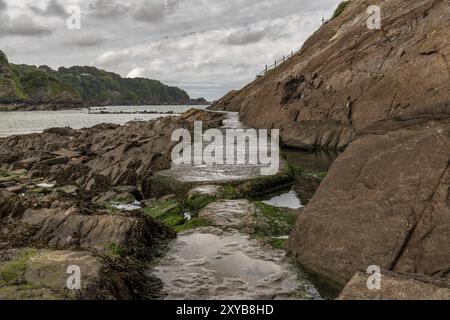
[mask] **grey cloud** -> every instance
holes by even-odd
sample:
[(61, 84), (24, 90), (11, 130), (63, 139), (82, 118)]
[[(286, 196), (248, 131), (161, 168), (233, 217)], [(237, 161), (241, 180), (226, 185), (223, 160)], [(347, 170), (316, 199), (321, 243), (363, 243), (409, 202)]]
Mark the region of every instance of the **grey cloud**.
[(95, 17), (103, 19), (112, 18), (122, 15), (126, 14), (130, 9), (130, 7), (121, 2), (116, 1), (112, 0), (97, 0), (89, 5), (89, 10), (91, 14)]
[(225, 39), (225, 43), (229, 44), (230, 45), (245, 45), (257, 42), (263, 39), (266, 35), (266, 31), (264, 30), (256, 30), (244, 29), (238, 31), (231, 34)]
[(137, 20), (142, 21), (150, 23), (158, 22), (164, 19), (168, 15), (174, 12), (177, 5), (183, 0), (157, 0), (151, 2), (145, 1), (135, 6), (133, 16)]
[(80, 34), (82, 35), (77, 35), (73, 38), (68, 41), (67, 44), (72, 44), (79, 47), (94, 47), (99, 45), (103, 43), (105, 40), (103, 37), (95, 34)]
[(41, 16), (54, 17), (64, 17), (68, 16), (68, 15), (65, 8), (60, 4), (58, 0), (51, 0), (45, 9), (41, 9), (38, 7), (33, 6), (29, 8), (34, 12), (34, 13)]
[(53, 29), (40, 25), (34, 22), (30, 17), (25, 15), (22, 15), (14, 19), (7, 18), (3, 17), (0, 32), (0, 37), (15, 36), (38, 37), (49, 35), (54, 31)]
[(160, 21), (164, 18), (165, 14), (165, 7), (163, 3), (152, 3), (139, 7), (137, 7), (133, 15), (133, 16), (136, 20), (148, 22), (156, 22)]
[(5, 11), (7, 8), (7, 4), (4, 0), (0, 0), (0, 12), (3, 11)]
[(125, 59), (131, 55), (132, 53), (130, 50), (126, 49), (122, 50), (116, 51), (109, 51), (104, 53), (98, 57), (95, 61), (96, 64), (101, 66), (104, 67), (108, 67), (122, 63)]

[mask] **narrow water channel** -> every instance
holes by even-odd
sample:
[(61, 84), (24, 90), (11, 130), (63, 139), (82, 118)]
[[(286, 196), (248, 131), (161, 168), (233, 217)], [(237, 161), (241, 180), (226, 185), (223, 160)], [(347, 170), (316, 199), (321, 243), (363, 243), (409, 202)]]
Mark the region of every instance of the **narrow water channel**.
[[(309, 279), (287, 255), (286, 251), (269, 246), (241, 231), (220, 226), (221, 227), (203, 227), (179, 234), (177, 239), (172, 242), (166, 255), (157, 262), (152, 271), (164, 284), (163, 295), (164, 299), (191, 299), (195, 300), (210, 299), (244, 299), (248, 300), (261, 299), (321, 299), (319, 293)], [(201, 181), (210, 184), (233, 180), (245, 179), (258, 176), (259, 168), (248, 166), (221, 166), (217, 167), (195, 166), (178, 166), (171, 169), (165, 174), (175, 176), (182, 181)], [(318, 185), (309, 185), (300, 176), (291, 189), (281, 191), (262, 200), (265, 204), (294, 211), (303, 207), (308, 201), (310, 196)], [(287, 160), (308, 170), (313, 174), (327, 171), (333, 157), (305, 152), (290, 150), (286, 156)], [(231, 202), (223, 201), (215, 204), (215, 211), (222, 216), (232, 212), (234, 216), (249, 216), (247, 212), (236, 214), (236, 205)], [(243, 128), (237, 113), (228, 113), (224, 124), (224, 128)], [(289, 235), (287, 234), (279, 238), (287, 239)]]

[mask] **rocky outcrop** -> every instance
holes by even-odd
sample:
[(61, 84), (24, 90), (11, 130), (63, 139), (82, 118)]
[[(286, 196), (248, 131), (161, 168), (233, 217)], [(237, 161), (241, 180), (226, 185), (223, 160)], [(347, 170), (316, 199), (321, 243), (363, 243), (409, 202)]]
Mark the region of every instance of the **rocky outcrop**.
[(94, 252), (108, 253), (112, 246), (120, 247), (123, 254), (136, 257), (143, 260), (149, 259), (155, 256), (155, 248), (166, 239), (176, 236), (166, 228), (144, 215), (129, 213), (118, 213), (113, 215), (105, 212), (100, 212), (89, 214), (82, 214), (78, 208), (74, 207), (66, 210), (59, 208), (42, 209), (36, 210), (28, 209), (21, 215), (8, 220), (13, 222), (11, 226), (5, 226), (3, 230), (3, 237), (11, 240), (15, 243), (26, 244), (39, 244), (52, 249), (64, 249), (87, 250)]
[(367, 283), (369, 275), (359, 271), (346, 286), (339, 296), (339, 300), (450, 300), (450, 282), (445, 280), (437, 280), (433, 278), (410, 274), (400, 274), (389, 272), (384, 272), (381, 276), (380, 289), (368, 289)]
[[(0, 251), (0, 300), (35, 300), (100, 299), (104, 300), (119, 299), (144, 299), (155, 298), (154, 293), (161, 289), (161, 283), (145, 273), (143, 268), (139, 269), (136, 265), (121, 263), (117, 264), (83, 251), (62, 251), (40, 250), (29, 248), (11, 249)], [(74, 271), (73, 267), (78, 268), (80, 279), (80, 289), (68, 288), (68, 283), (75, 284), (70, 278)]]
[(222, 115), (213, 113), (191, 110), (179, 117), (160, 118), (154, 121), (144, 122), (136, 122), (123, 126), (103, 124), (88, 129), (78, 130), (73, 130), (69, 128), (50, 129), (41, 134), (35, 134), (23, 136), (13, 136), (0, 140), (0, 165), (7, 171), (22, 169), (27, 169), (32, 177), (45, 177), (49, 179), (55, 178), (59, 185), (77, 185), (88, 191), (97, 192), (107, 192), (111, 187), (135, 185), (143, 194), (149, 194), (149, 178), (157, 171), (170, 168), (170, 153), (173, 147), (178, 142), (171, 142), (171, 136), (173, 131), (180, 128), (192, 129), (194, 120), (203, 121), (205, 128), (220, 126)]
[[(263, 219), (258, 219), (257, 214), (256, 207), (247, 200), (222, 200), (210, 204), (204, 208), (199, 213), (199, 217), (207, 219), (211, 221), (216, 225), (233, 228), (253, 228), (257, 225), (258, 221)], [(261, 220), (260, 223), (264, 223)]]
[[(175, 143), (171, 142), (172, 131), (182, 128), (192, 129), (194, 120), (202, 120), (205, 127), (221, 125), (222, 114), (191, 110), (180, 116), (144, 122), (131, 123), (125, 126), (102, 124), (90, 129), (76, 130), (68, 128), (52, 128), (42, 133), (0, 139), (0, 298), (9, 299), (148, 299), (160, 297), (161, 283), (149, 274), (148, 265), (176, 235), (169, 226), (157, 221), (145, 212), (137, 199), (144, 200), (151, 191), (148, 179), (158, 171), (170, 167), (170, 152)], [(83, 287), (78, 291), (67, 288), (67, 268), (72, 265), (81, 267)]]
[[(362, 0), (350, 1), (339, 17), (328, 22), (308, 39), (301, 50), (290, 59), (239, 91), (230, 93), (213, 105), (211, 109), (239, 111), (244, 124), (258, 128), (281, 128), (284, 145), (302, 148), (342, 148), (349, 144), (356, 132), (382, 120), (422, 116), (432, 116), (449, 113), (450, 46), (448, 41), (450, 8), (445, 0), (426, 0), (416, 1), (412, 4), (401, 0), (375, 1), (368, 3)], [(381, 6), (382, 30), (368, 30), (367, 25), (367, 8), (370, 4)]]
[(450, 183), (450, 121), (416, 120), (380, 123), (358, 137), (334, 163), (329, 174), (299, 218), (290, 242), (291, 250), (296, 253), (297, 259), (309, 268), (330, 278), (342, 286), (349, 280), (358, 269), (365, 269), (371, 265), (379, 265), (382, 269), (398, 272), (417, 273), (446, 278), (450, 277), (450, 252), (447, 245), (450, 240), (450, 212), (448, 191)]

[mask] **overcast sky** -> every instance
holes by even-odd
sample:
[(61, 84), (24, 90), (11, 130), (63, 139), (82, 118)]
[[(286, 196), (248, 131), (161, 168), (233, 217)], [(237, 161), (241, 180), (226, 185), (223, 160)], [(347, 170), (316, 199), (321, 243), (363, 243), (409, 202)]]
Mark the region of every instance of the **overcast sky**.
[[(238, 89), (250, 81), (268, 64), (294, 50), (298, 50), (309, 35), (321, 25), (322, 17), (329, 18), (340, 0), (127, 0), (45, 0), (41, 1), (27, 0), (0, 0), (0, 47), (8, 56), (11, 62), (40, 65), (48, 65), (53, 68), (76, 65), (90, 65), (118, 73), (123, 76), (158, 79), (167, 84), (183, 88), (194, 98), (202, 96), (210, 100), (219, 98), (231, 89)], [(78, 5), (81, 10), (81, 30), (71, 30), (67, 28), (68, 10), (70, 5)]]

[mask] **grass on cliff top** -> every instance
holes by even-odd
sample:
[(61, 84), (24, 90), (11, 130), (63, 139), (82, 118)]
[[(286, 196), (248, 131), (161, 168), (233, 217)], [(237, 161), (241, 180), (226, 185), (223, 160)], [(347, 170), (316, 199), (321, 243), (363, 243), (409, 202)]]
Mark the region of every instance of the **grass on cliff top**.
[(332, 20), (337, 18), (338, 17), (342, 14), (349, 3), (349, 1), (344, 1), (340, 3), (334, 12), (332, 18), (331, 18)]

